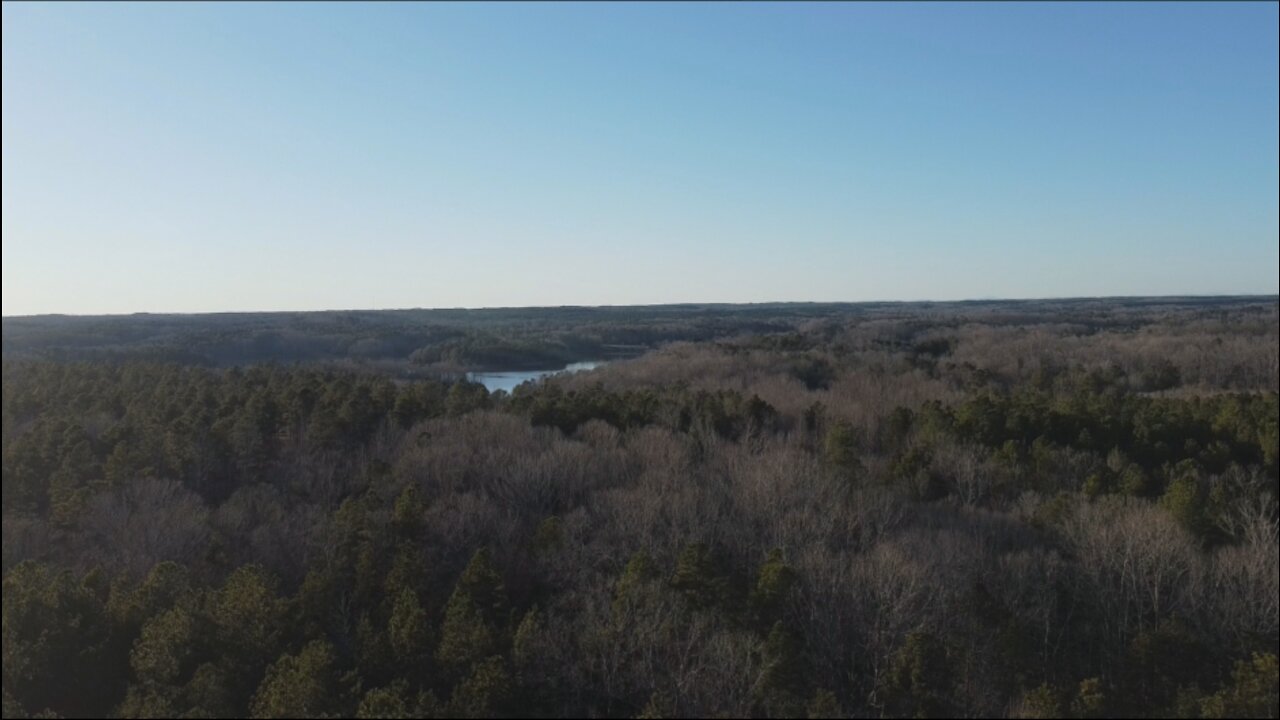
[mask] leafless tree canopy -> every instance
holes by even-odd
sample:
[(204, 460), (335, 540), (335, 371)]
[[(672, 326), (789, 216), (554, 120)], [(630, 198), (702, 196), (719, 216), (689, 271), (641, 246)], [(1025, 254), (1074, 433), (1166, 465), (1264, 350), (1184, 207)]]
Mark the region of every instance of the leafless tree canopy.
[[(888, 305), (791, 305), (126, 318), (25, 318), (4, 322), (3, 426), (4, 715), (49, 711), (66, 716), (608, 716), (1276, 717), (1280, 581), (1277, 524), (1278, 306), (1274, 297)], [(538, 368), (608, 358), (604, 367), (492, 393), (460, 376), (468, 370)]]

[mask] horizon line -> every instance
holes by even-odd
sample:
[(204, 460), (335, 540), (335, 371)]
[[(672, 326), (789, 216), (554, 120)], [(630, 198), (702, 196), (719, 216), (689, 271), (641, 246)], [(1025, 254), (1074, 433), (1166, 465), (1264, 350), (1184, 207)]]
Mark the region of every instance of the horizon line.
[(78, 313), (56, 312), (9, 315), (0, 314), (0, 320), (50, 318), (124, 318), (140, 316), (256, 315), (357, 312), (465, 311), (650, 308), (696, 306), (810, 305), (891, 305), (1036, 302), (1103, 300), (1250, 299), (1265, 299), (1280, 300), (1280, 293), (1222, 293), (1200, 294), (1128, 295), (1013, 297), (978, 297), (958, 299), (856, 300), (819, 301), (815, 300), (780, 300), (735, 302), (725, 301), (612, 304), (507, 305), (359, 308), (183, 311), (142, 311), (107, 313)]

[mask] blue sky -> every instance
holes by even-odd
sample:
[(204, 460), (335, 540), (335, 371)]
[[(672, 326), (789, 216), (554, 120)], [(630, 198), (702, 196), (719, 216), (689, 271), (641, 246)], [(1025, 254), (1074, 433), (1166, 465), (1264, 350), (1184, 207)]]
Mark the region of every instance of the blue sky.
[(564, 4), (182, 4), (92, 5), (6, 3), (3, 7), (3, 313), (20, 314), (717, 302), (888, 300), (1107, 295), (1276, 293), (1280, 287), (1278, 4)]

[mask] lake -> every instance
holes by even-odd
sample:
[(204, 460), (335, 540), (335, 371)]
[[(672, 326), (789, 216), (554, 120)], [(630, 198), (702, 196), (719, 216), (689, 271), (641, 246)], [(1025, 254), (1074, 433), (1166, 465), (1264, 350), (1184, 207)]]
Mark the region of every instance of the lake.
[(536, 381), (548, 376), (561, 373), (569, 373), (590, 370), (603, 365), (604, 361), (583, 361), (569, 364), (563, 368), (555, 370), (479, 372), (469, 372), (466, 377), (468, 381), (482, 383), (490, 393), (502, 389), (509, 393), (517, 386), (526, 381)]

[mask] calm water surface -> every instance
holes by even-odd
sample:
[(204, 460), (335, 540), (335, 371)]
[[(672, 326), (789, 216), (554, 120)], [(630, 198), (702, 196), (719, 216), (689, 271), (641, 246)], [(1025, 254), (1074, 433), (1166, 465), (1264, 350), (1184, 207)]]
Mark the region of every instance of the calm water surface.
[(467, 373), (467, 379), (472, 382), (477, 382), (482, 384), (491, 392), (498, 390), (503, 390), (509, 393), (517, 386), (526, 381), (538, 381), (547, 376), (562, 373), (570, 373), (593, 369), (604, 364), (604, 361), (585, 361), (570, 364), (561, 369), (554, 370), (520, 371), (478, 372)]

